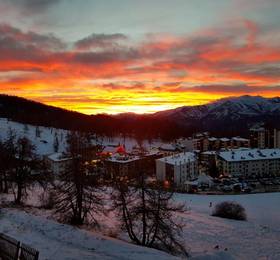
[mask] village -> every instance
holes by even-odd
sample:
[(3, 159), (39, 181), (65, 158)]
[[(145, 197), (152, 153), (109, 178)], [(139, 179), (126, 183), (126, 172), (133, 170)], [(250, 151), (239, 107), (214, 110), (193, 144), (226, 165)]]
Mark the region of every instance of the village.
[[(224, 253), (227, 260), (233, 255), (237, 257), (252, 255), (257, 258), (267, 252), (277, 255), (278, 251), (270, 248), (277, 248), (279, 229), (277, 204), (279, 200), (280, 168), (279, 130), (265, 127), (255, 127), (250, 129), (250, 134), (247, 138), (239, 137), (214, 137), (208, 132), (198, 133), (186, 138), (179, 138), (173, 141), (156, 140), (140, 140), (129, 136), (101, 137), (91, 133), (86, 133), (61, 129), (23, 124), (6, 119), (1, 119), (2, 147), (3, 174), (1, 179), (2, 233), (1, 242), (6, 241), (3, 245), (13, 248), (20, 248), (20, 252), (26, 252), (35, 259), (54, 259), (68, 259), (75, 251), (74, 259), (79, 259), (81, 254), (86, 254), (88, 259), (95, 257), (102, 259), (103, 255), (108, 253), (108, 242), (110, 259), (120, 256), (125, 258), (127, 253), (118, 252), (119, 246), (114, 243), (133, 241), (122, 227), (125, 220), (121, 212), (128, 207), (129, 213), (142, 212), (142, 195), (144, 191), (144, 202), (150, 205), (158, 205), (158, 197), (173, 207), (172, 220), (182, 221), (183, 231), (180, 235), (184, 246), (192, 256), (218, 256)], [(228, 202), (243, 206), (248, 218), (245, 230), (243, 221), (217, 220), (213, 212), (221, 203)], [(142, 251), (127, 244), (128, 259), (143, 259)], [(184, 255), (186, 251), (165, 251), (171, 254), (157, 256), (169, 259), (173, 253)], [(260, 247), (261, 251), (242, 249), (246, 243), (255, 247)], [(138, 220), (132, 216), (129, 221), (136, 232)], [(263, 231), (269, 228), (268, 239), (263, 245)], [(168, 222), (170, 217), (164, 213), (170, 208), (160, 208), (165, 217), (164, 222)], [(252, 233), (256, 239), (244, 238), (242, 232)], [(101, 248), (97, 238), (98, 234), (105, 235)], [(81, 206), (72, 205), (73, 200), (78, 202), (82, 193)], [(147, 249), (146, 255), (154, 259), (153, 252)], [(80, 237), (90, 230), (85, 240)], [(21, 232), (22, 225), (27, 232)], [(66, 223), (78, 227), (74, 229)], [(154, 207), (147, 213), (154, 212)], [(206, 241), (201, 248), (201, 241)], [(267, 210), (261, 209), (264, 204)], [(94, 224), (100, 223), (100, 228)], [(164, 253), (160, 250), (157, 255)], [(83, 210), (77, 211), (79, 206)], [(49, 230), (50, 225), (54, 230)], [(188, 243), (192, 248), (188, 249)]]
[[(280, 131), (276, 129), (268, 129), (264, 127), (250, 128), (250, 138), (235, 137), (229, 138), (224, 137), (220, 138), (213, 137), (207, 132), (195, 134), (191, 137), (178, 139), (173, 142), (158, 144), (158, 146), (151, 146), (137, 145), (127, 148), (123, 143), (109, 143), (102, 146), (100, 152), (96, 158), (96, 155), (88, 156), (87, 163), (92, 166), (89, 174), (95, 174), (98, 170), (99, 176), (103, 176), (103, 180), (110, 180), (117, 176), (128, 179), (137, 178), (138, 175), (145, 174), (146, 181), (152, 183), (158, 181), (162, 183), (165, 188), (174, 188), (179, 192), (183, 192), (209, 194), (223, 194), (268, 192), (279, 191), (280, 187)], [(44, 157), (56, 177), (64, 171), (71, 160), (64, 152), (48, 154)]]

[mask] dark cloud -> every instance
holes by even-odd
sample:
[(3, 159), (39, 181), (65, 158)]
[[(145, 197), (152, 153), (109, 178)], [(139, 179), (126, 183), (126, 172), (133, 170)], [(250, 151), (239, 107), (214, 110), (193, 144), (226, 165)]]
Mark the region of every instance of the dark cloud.
[(123, 34), (118, 33), (114, 34), (91, 34), (91, 35), (76, 42), (75, 45), (76, 48), (82, 50), (87, 50), (93, 48), (111, 48), (116, 47), (118, 46), (118, 42), (121, 41), (128, 39), (126, 38), (128, 37)]
[(62, 0), (11, 0), (10, 2), (9, 0), (9, 5), (11, 5), (18, 9), (19, 12), (26, 15), (30, 14), (31, 15), (38, 14), (44, 12), (49, 8), (54, 5), (60, 2)]
[(89, 51), (87, 52), (73, 52), (73, 54), (71, 58), (74, 62), (82, 63), (90, 65), (91, 64), (99, 64), (111, 62), (127, 62), (135, 60), (139, 58), (140, 58), (139, 52), (135, 49), (129, 48), (122, 48), (124, 49), (114, 50), (106, 50), (98, 52)]
[[(234, 36), (230, 28), (227, 32), (219, 31), (204, 32), (199, 35), (188, 36), (174, 36), (169, 39), (161, 38), (133, 44), (133, 45), (119, 43), (128, 38), (122, 34), (93, 34), (75, 43), (72, 49), (59, 38), (50, 34), (41, 34), (34, 32), (26, 32), (8, 25), (0, 24), (0, 70), (35, 70), (67, 73), (71, 76), (76, 75), (96, 79), (100, 78), (124, 76), (130, 77), (134, 76), (133, 80), (160, 80), (189, 81), (194, 80), (207, 83), (212, 82), (226, 83), (229, 79), (232, 82), (254, 82), (258, 80), (272, 84), (273, 80), (280, 79), (280, 70), (279, 63), (280, 59), (279, 48), (255, 43), (258, 30), (254, 29), (255, 25), (251, 24), (244, 29), (233, 28)], [(247, 27), (254, 28), (249, 30), (246, 35)]]
[(181, 87), (177, 90), (180, 91), (193, 92), (214, 93), (220, 93), (237, 94), (241, 94), (248, 93), (246, 94), (254, 93), (259, 92), (257, 93), (264, 92), (272, 92), (279, 93), (280, 89), (280, 86), (252, 86), (244, 84), (240, 85), (221, 85), (217, 84), (215, 85), (202, 85), (191, 87)]
[(244, 68), (243, 73), (254, 75), (262, 76), (266, 76), (272, 78), (280, 78), (280, 67), (278, 66), (263, 66), (265, 67), (259, 66), (257, 69), (256, 67), (249, 69), (245, 70)]
[(14, 27), (10, 26), (6, 24), (0, 24), (0, 40), (6, 47), (11, 48), (20, 48), (18, 49), (24, 48), (24, 46), (32, 47), (36, 47), (42, 50), (56, 50), (63, 49), (67, 46), (66, 45), (63, 41), (51, 34), (39, 34), (34, 32), (28, 31), (30, 32), (23, 32), (20, 30)]

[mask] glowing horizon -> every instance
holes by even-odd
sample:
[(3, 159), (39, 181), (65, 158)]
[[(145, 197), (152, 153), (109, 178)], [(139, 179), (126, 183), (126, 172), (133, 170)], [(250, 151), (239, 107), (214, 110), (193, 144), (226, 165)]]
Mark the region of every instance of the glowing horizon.
[[(122, 107), (120, 104), (117, 108), (113, 107), (112, 106), (109, 110), (107, 106), (103, 111), (102, 108), (98, 109), (98, 112), (94, 113), (92, 113), (92, 109), (87, 110), (86, 108), (81, 107), (81, 108), (74, 106), (69, 106), (69, 104), (64, 105), (58, 104), (55, 102), (49, 101), (51, 102), (45, 102), (40, 99), (32, 99), (28, 97), (20, 96), (23, 98), (25, 98), (29, 100), (36, 101), (43, 104), (49, 105), (55, 107), (62, 108), (71, 111), (75, 111), (83, 114), (90, 115), (96, 115), (100, 114), (115, 115), (127, 113), (137, 114), (139, 115), (152, 114), (157, 112), (166, 111), (172, 109), (174, 109), (185, 106), (192, 106), (208, 104), (215, 101), (225, 98), (232, 98), (244, 96), (245, 95), (238, 95), (232, 96), (234, 95), (231, 96), (219, 96), (218, 98), (214, 98), (210, 100), (205, 100), (200, 102), (196, 102), (192, 103), (190, 102), (186, 104), (182, 103), (178, 104), (171, 105), (173, 104), (157, 106), (149, 105), (148, 109), (147, 107), (143, 108), (144, 104), (142, 107), (141, 105), (137, 106), (129, 106), (128, 110), (126, 105)], [(272, 95), (265, 96), (258, 94), (260, 95), (248, 95), (251, 96), (259, 96), (269, 98), (273, 98), (280, 97), (280, 96)]]
[(200, 0), (183, 1), (179, 0), (169, 1), (165, 0), (159, 5), (157, 1), (131, 1), (125, 0), (118, 3), (111, 1), (86, 0), (69, 2), (64, 0), (31, 1), (25, 0), (10, 2), (0, 0), (0, 93), (19, 96), (55, 106), (88, 114), (97, 114), (101, 113), (114, 114), (131, 112), (140, 114), (157, 112), (182, 106), (203, 104), (218, 99), (231, 96), (252, 95), (260, 95), (266, 97), (280, 96), (280, 31), (278, 26), (280, 2), (269, 0), (264, 2), (256, 0), (219, 0), (211, 3)]

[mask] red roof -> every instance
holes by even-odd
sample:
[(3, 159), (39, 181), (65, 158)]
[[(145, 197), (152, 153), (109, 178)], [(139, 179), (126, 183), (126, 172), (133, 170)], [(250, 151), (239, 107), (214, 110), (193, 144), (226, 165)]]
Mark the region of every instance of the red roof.
[(125, 150), (124, 146), (120, 145), (118, 148), (117, 146), (116, 153), (122, 154), (126, 154), (126, 150)]

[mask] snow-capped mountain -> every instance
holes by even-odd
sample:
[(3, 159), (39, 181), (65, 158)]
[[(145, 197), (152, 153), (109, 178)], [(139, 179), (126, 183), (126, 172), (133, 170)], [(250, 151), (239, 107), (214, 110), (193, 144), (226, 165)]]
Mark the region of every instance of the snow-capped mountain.
[(186, 106), (170, 110), (163, 111), (152, 114), (139, 115), (131, 113), (116, 115), (87, 115), (54, 107), (47, 106), (43, 104), (24, 99), (23, 98), (0, 95), (0, 117), (24, 124), (28, 124), (60, 129), (75, 130), (92, 131), (105, 136), (120, 135), (124, 133), (132, 136), (134, 135), (150, 137), (159, 137), (168, 138), (182, 136), (188, 136), (195, 132), (204, 131), (209, 131), (214, 135), (243, 135), (248, 133), (248, 129), (253, 125), (263, 123), (280, 128), (280, 97), (270, 98), (266, 98), (259, 96), (245, 96), (224, 98), (208, 104), (195, 106)]
[(276, 125), (280, 123), (280, 97), (270, 98), (266, 98), (259, 96), (247, 96), (225, 98), (203, 105), (181, 107), (176, 109), (156, 113), (152, 116), (156, 118), (170, 120), (190, 128), (200, 130), (218, 131), (231, 132), (237, 131), (245, 132), (245, 129), (256, 123), (260, 123), (261, 122)]
[(274, 98), (266, 98), (259, 96), (242, 96), (240, 97), (222, 99), (213, 103), (209, 104), (208, 109), (209, 107), (209, 113), (216, 115), (217, 118), (225, 116), (230, 116), (234, 118), (239, 118), (245, 115), (250, 116), (269, 115), (280, 114), (280, 97)]
[(270, 98), (266, 98), (259, 96), (250, 96), (246, 95), (246, 96), (226, 98), (215, 101), (211, 103), (205, 105), (191, 106), (186, 106), (171, 110), (155, 113), (155, 117), (167, 117), (177, 119), (186, 119), (193, 118), (202, 119), (208, 117), (219, 119), (222, 118), (238, 119), (245, 116), (276, 115), (280, 114), (280, 97)]

